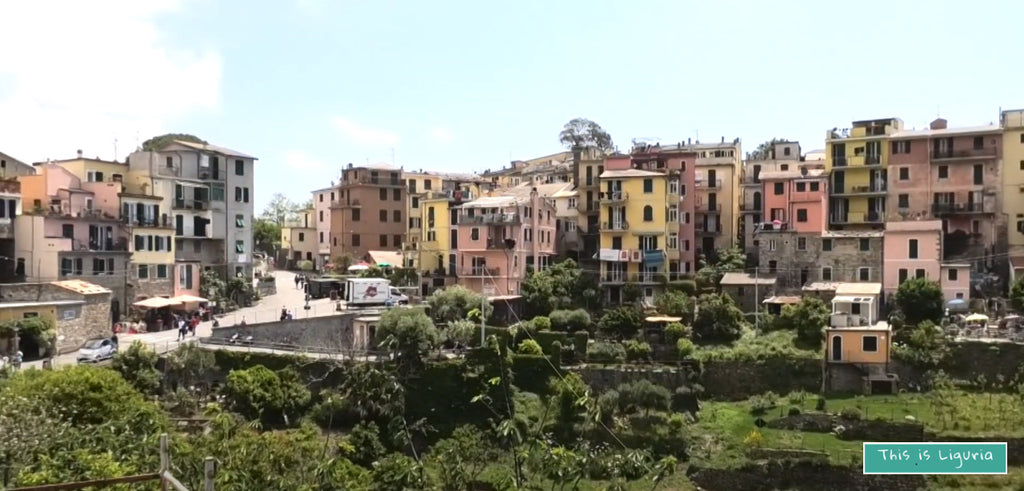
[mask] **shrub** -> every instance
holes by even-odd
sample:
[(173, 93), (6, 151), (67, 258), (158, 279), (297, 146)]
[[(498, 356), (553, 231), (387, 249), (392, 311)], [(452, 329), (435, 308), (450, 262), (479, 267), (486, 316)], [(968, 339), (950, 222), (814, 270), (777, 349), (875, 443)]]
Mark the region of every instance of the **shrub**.
[(619, 406), (620, 394), (615, 390), (608, 390), (608, 391), (600, 395), (597, 400), (597, 406), (600, 411), (601, 417), (610, 419), (617, 411)]
[(371, 421), (367, 423), (360, 423), (355, 426), (345, 440), (349, 444), (345, 448), (351, 449), (346, 456), (353, 462), (364, 467), (371, 467), (373, 463), (385, 454), (386, 450), (380, 439), (380, 431), (377, 425)]
[(521, 342), (517, 349), (517, 353), (525, 355), (533, 355), (538, 356), (543, 354), (543, 351), (540, 346), (537, 342), (531, 339), (528, 339)]
[(635, 340), (630, 340), (625, 343), (625, 351), (627, 360), (632, 361), (640, 361), (644, 362), (650, 360), (652, 351), (651, 346), (646, 342)]
[(817, 411), (822, 412), (826, 410), (826, 404), (827, 406), (826, 399), (823, 397), (818, 397), (816, 402), (815, 409)]
[(691, 296), (695, 296), (697, 292), (696, 282), (693, 280), (678, 280), (676, 281), (671, 281), (666, 284), (666, 290), (671, 291), (681, 292)]
[(750, 412), (754, 415), (761, 415), (774, 408), (777, 406), (778, 396), (770, 391), (760, 395), (754, 396), (750, 399)]
[(682, 338), (690, 338), (692, 334), (692, 329), (678, 322), (673, 322), (665, 326), (664, 333), (669, 343), (675, 343)]
[(537, 316), (532, 319), (531, 322), (533, 329), (537, 331), (547, 331), (551, 330), (552, 326), (552, 322), (548, 317), (544, 316)]
[(695, 351), (695, 347), (693, 343), (690, 339), (685, 338), (681, 338), (676, 341), (676, 348), (679, 358), (684, 359), (691, 357)]
[(791, 406), (788, 410), (787, 412), (788, 416), (797, 416), (801, 414), (801, 410), (799, 407), (795, 406)]
[(601, 329), (607, 332), (616, 334), (619, 338), (624, 339), (633, 338), (643, 325), (643, 319), (641, 311), (637, 308), (630, 306), (623, 306), (605, 311), (599, 322)]
[(862, 414), (858, 408), (854, 407), (846, 407), (841, 411), (840, 416), (841, 418), (851, 420), (858, 420), (862, 419)]
[(515, 385), (524, 391), (539, 394), (543, 394), (547, 393), (549, 379), (558, 373), (552, 369), (553, 362), (542, 355), (537, 355), (517, 354), (512, 357), (511, 368), (514, 375), (513, 378)]
[(671, 395), (670, 391), (666, 388), (660, 385), (655, 384), (645, 379), (640, 379), (635, 382), (626, 384), (621, 384), (618, 388), (620, 408), (625, 412), (640, 410), (647, 414), (652, 410), (666, 410), (670, 407)]
[(583, 309), (577, 309), (573, 310), (558, 310), (551, 312), (549, 318), (551, 322), (551, 328), (555, 330), (572, 332), (583, 331), (590, 331), (592, 324), (592, 320), (589, 313)]
[(595, 342), (588, 346), (586, 352), (588, 361), (596, 363), (621, 363), (625, 361), (626, 357), (626, 353), (624, 348), (620, 343), (600, 342)]

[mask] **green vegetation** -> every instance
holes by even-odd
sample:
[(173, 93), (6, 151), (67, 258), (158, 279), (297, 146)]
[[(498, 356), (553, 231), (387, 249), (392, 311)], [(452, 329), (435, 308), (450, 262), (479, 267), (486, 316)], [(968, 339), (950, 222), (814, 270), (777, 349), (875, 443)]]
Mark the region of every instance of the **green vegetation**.
[(738, 341), (730, 345), (699, 345), (693, 356), (698, 359), (705, 361), (758, 361), (773, 358), (806, 359), (820, 359), (822, 355), (821, 350), (798, 347), (798, 340), (796, 334), (790, 331), (777, 331), (762, 335), (758, 335), (751, 331), (746, 331)]

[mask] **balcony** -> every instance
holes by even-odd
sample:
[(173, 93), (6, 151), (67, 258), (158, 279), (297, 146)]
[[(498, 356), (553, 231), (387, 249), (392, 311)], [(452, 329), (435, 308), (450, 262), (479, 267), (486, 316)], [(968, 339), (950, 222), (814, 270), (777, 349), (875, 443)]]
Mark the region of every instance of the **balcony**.
[(519, 213), (495, 213), (493, 214), (475, 215), (471, 216), (467, 215), (462, 215), (458, 217), (458, 225), (517, 225), (522, 223)]
[(702, 214), (720, 214), (722, 209), (721, 204), (719, 203), (708, 205), (701, 203), (697, 203), (695, 207), (695, 213)]
[(837, 187), (833, 187), (832, 196), (868, 196), (877, 195), (884, 196), (887, 192), (887, 184), (883, 182), (870, 185), (849, 186), (848, 190)]
[(710, 223), (706, 224), (700, 223), (695, 224), (695, 232), (700, 235), (708, 235), (717, 236), (722, 234), (722, 228), (720, 224), (712, 224)]
[(720, 179), (706, 180), (708, 179), (699, 179), (695, 181), (695, 187), (698, 189), (722, 189), (722, 180)]
[[(443, 190), (441, 191), (424, 191), (421, 195), (423, 200), (437, 200), (444, 199), (458, 203), (465, 201), (469, 201), (475, 198), (475, 197), (471, 191), (461, 190)], [(418, 194), (411, 191), (410, 194)]]
[(754, 204), (740, 203), (740, 209), (741, 213), (761, 213), (763, 210), (760, 204)]
[(601, 231), (612, 232), (621, 232), (629, 230), (629, 226), (628, 222), (624, 221), (620, 221), (604, 222), (601, 225)]
[(667, 274), (660, 272), (642, 272), (638, 273), (633, 273), (629, 275), (629, 281), (632, 282), (642, 284), (664, 284), (667, 280)]
[(121, 222), (130, 226), (146, 228), (175, 228), (169, 217), (166, 214), (159, 218), (155, 217), (143, 217), (143, 218), (128, 216), (122, 214), (120, 218)]
[[(508, 244), (502, 239), (493, 238), (486, 241), (486, 249), (491, 250), (506, 250), (510, 249)], [(514, 247), (514, 244), (511, 245)], [(469, 248), (471, 249), (471, 245)]]
[(990, 209), (986, 210), (984, 203), (933, 203), (931, 208), (933, 214), (938, 216), (949, 215), (963, 215), (980, 214), (995, 213)]
[(984, 159), (988, 159), (997, 157), (997, 149), (993, 147), (987, 147), (985, 148), (977, 148), (966, 150), (942, 149), (932, 149), (931, 156), (931, 160), (961, 160)]
[(179, 210), (190, 210), (203, 211), (210, 210), (210, 201), (194, 200), (176, 199), (172, 204), (172, 209)]
[(386, 187), (396, 187), (407, 188), (407, 181), (403, 179), (394, 179), (369, 176), (362, 176), (356, 179), (349, 179), (344, 182), (343, 185), (353, 185), (357, 184)]
[(604, 284), (618, 284), (625, 283), (626, 273), (622, 271), (604, 271), (600, 277), (600, 282)]
[(459, 277), (475, 277), (479, 278), (494, 277), (500, 276), (500, 268), (489, 268), (481, 266), (473, 266), (475, 267), (465, 268), (459, 271)]
[(830, 223), (835, 224), (852, 224), (875, 223), (883, 223), (884, 214), (879, 212), (872, 212), (868, 213), (858, 212), (850, 212), (845, 214), (837, 213), (830, 215)]
[(785, 232), (790, 230), (789, 223), (784, 221), (773, 221), (771, 222), (764, 222), (755, 224), (755, 233), (772, 233)]
[(76, 239), (71, 239), (72, 251), (67, 252), (88, 252), (92, 253), (107, 252), (128, 252), (128, 240), (124, 238), (115, 238), (117, 239), (105, 240), (91, 239), (88, 241), (83, 241)]
[(610, 203), (623, 202), (628, 199), (628, 194), (623, 191), (613, 191), (609, 192), (601, 192), (599, 198), (602, 203)]

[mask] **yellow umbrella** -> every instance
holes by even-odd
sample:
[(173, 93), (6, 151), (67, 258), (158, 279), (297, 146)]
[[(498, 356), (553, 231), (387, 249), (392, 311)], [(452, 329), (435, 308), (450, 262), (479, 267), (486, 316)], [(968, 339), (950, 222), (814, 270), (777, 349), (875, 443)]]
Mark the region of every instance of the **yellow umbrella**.
[(964, 321), (971, 322), (988, 322), (989, 317), (983, 314), (978, 313), (974, 313), (966, 317)]

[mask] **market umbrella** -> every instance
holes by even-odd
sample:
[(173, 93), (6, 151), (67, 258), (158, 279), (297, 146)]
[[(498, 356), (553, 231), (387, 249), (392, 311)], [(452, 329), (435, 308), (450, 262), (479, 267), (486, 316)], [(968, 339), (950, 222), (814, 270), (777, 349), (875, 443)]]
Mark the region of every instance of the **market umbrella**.
[(391, 267), (391, 264), (386, 262), (381, 262), (377, 264), (378, 267), (383, 268), (387, 268)]
[(160, 297), (152, 297), (147, 299), (141, 300), (133, 303), (134, 306), (153, 309), (167, 307), (173, 305), (179, 305), (183, 302), (177, 300)]
[(968, 302), (964, 299), (952, 299), (946, 302), (946, 308), (952, 311), (957, 312), (968, 311)]
[(370, 269), (370, 265), (366, 263), (359, 263), (353, 265), (348, 268), (348, 271), (362, 271)]
[(964, 321), (971, 322), (987, 322), (990, 318), (986, 315), (978, 313), (974, 313), (966, 317)]

